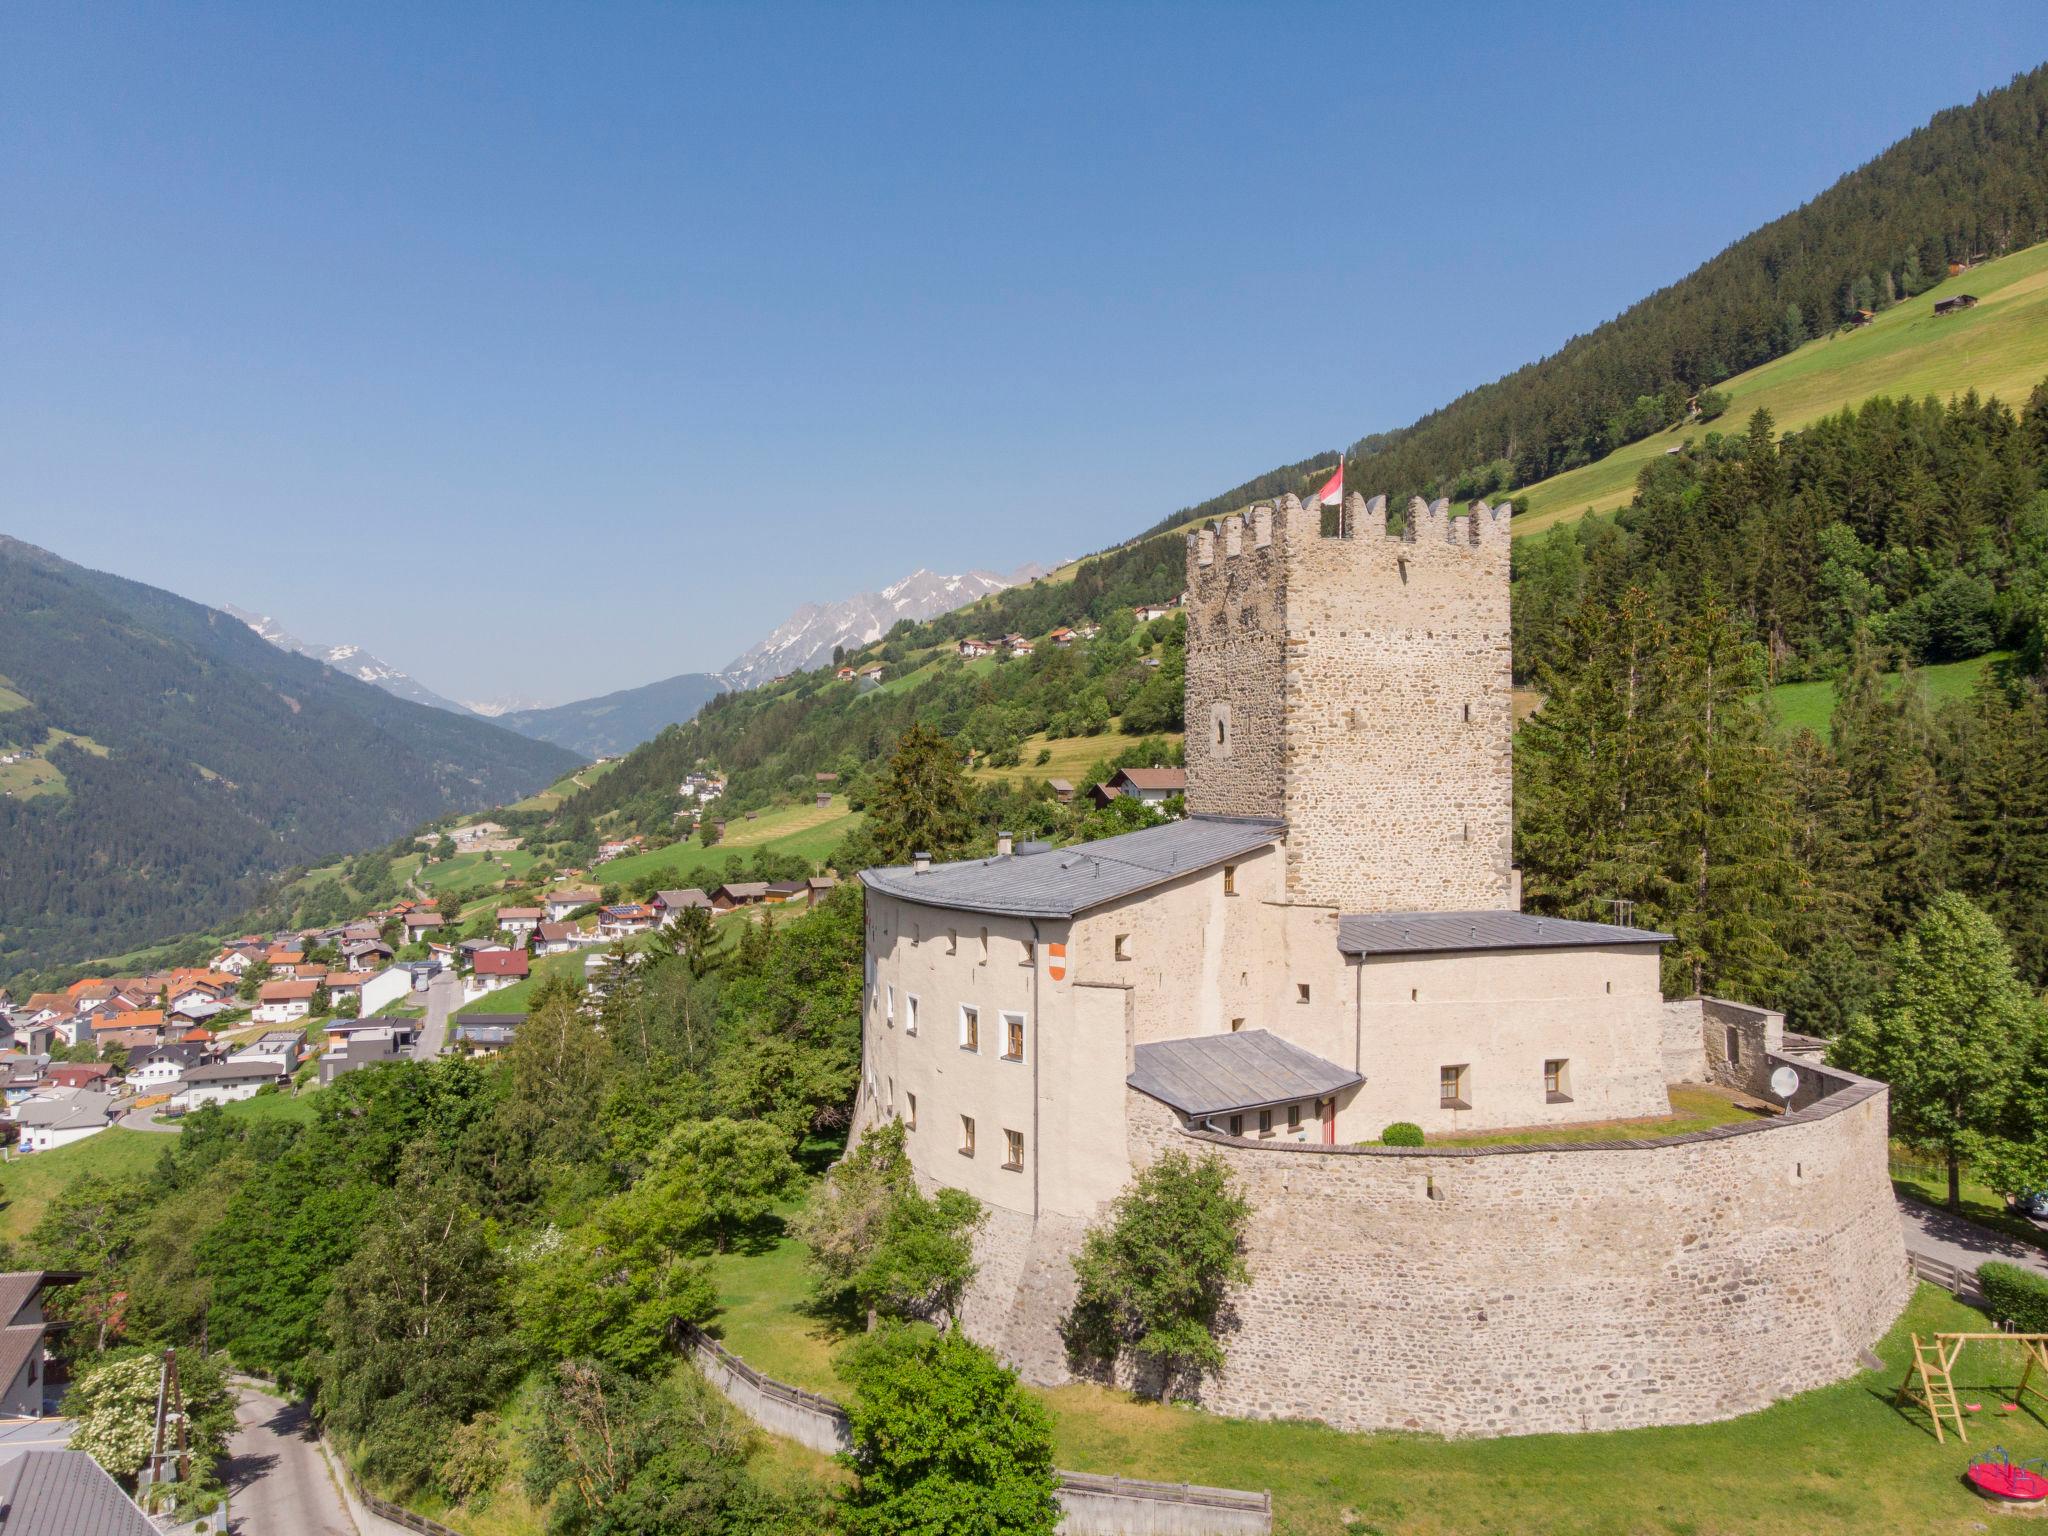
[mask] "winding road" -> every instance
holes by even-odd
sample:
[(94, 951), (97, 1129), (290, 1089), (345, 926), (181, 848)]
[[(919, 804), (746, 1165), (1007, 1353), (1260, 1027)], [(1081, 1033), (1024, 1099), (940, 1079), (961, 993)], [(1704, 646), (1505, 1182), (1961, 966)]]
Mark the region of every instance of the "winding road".
[(446, 1044), (450, 1017), (463, 1000), (461, 983), (453, 973), (444, 971), (433, 979), (426, 991), (426, 1010), (420, 1033), (411, 1053), (415, 1061), (431, 1061), (440, 1055)]
[(369, 1513), (346, 1497), (303, 1403), (287, 1400), (245, 1381), (240, 1383), (235, 1428), (221, 1472), (230, 1493), (229, 1536), (403, 1536), (403, 1528)]

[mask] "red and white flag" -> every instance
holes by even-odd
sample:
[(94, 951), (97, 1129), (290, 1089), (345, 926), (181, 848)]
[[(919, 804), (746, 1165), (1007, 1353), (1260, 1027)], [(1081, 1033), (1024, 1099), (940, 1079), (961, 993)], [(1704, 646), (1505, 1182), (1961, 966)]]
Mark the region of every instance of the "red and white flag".
[(1343, 482), (1344, 474), (1343, 463), (1341, 458), (1337, 470), (1316, 495), (1316, 504), (1324, 506), (1341, 506), (1343, 499)]

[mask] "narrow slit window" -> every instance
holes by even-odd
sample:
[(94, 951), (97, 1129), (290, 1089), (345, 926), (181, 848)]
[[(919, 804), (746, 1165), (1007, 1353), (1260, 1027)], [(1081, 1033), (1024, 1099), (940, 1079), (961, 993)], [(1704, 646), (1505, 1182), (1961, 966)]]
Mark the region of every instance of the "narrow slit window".
[(1223, 870), (1223, 891), (1226, 896), (1233, 896), (1237, 894), (1236, 885), (1236, 865), (1224, 865)]
[(1115, 961), (1127, 961), (1131, 959), (1130, 936), (1127, 932), (1115, 935), (1113, 949)]
[(905, 994), (905, 1032), (909, 1035), (917, 1035), (919, 1016), (919, 999), (915, 995)]
[(961, 1154), (970, 1158), (974, 1156), (976, 1131), (975, 1122), (972, 1117), (963, 1115), (961, 1119), (961, 1140), (959, 1149)]
[(979, 1052), (978, 1009), (963, 1004), (960, 1010), (960, 1045), (963, 1050)]
[(957, 930), (948, 930), (947, 937), (947, 954), (952, 955), (958, 953), (958, 935)]
[(906, 1092), (906, 1129), (913, 1131), (917, 1129), (917, 1099), (914, 1092)]
[(1298, 1004), (1308, 1004), (1311, 1000), (1311, 984), (1305, 983), (1296, 983), (1296, 995)]

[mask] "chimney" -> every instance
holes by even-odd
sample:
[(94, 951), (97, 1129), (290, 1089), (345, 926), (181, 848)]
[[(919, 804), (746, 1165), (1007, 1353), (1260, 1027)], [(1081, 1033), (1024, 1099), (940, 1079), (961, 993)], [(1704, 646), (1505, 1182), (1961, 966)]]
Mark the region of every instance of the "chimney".
[(915, 874), (920, 875), (926, 874), (929, 870), (931, 857), (928, 851), (915, 851), (913, 855), (913, 870)]
[(1011, 831), (1003, 830), (997, 833), (996, 852), (998, 857), (1008, 857), (1012, 855), (1013, 849), (1013, 839)]

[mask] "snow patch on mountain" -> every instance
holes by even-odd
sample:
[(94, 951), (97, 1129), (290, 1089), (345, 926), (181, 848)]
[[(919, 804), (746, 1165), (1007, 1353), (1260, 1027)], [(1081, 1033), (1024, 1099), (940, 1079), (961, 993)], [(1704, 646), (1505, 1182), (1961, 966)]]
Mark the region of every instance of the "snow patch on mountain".
[(389, 665), (356, 644), (324, 645), (299, 639), (274, 618), (225, 604), (221, 610), (243, 623), (274, 647), (316, 660), (358, 680), (377, 686), (393, 696), (459, 714), (481, 714), (435, 692), (402, 671)]
[(863, 593), (837, 602), (804, 604), (769, 635), (729, 663), (719, 677), (734, 689), (754, 688), (785, 674), (829, 664), (835, 647), (857, 648), (878, 641), (901, 620), (920, 621), (969, 604), (982, 597), (1046, 574), (1041, 567), (1028, 565), (1005, 577), (981, 570), (949, 575), (920, 569), (877, 592)]

